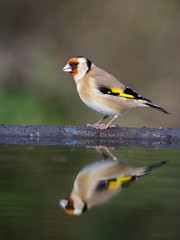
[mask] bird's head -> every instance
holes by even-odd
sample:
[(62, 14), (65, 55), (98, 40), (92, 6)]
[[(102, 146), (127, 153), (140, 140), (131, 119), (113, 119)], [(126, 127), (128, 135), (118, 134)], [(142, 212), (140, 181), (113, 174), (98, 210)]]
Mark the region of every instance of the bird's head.
[(87, 206), (88, 205), (79, 198), (80, 197), (74, 197), (76, 198), (69, 197), (68, 199), (62, 200), (59, 201), (60, 206), (65, 210), (65, 212), (71, 215), (80, 215), (88, 209)]
[(74, 78), (76, 80), (81, 79), (83, 77), (90, 71), (92, 63), (91, 62), (91, 61), (81, 56), (76, 56), (78, 57), (71, 58), (61, 71), (65, 72), (69, 72)]

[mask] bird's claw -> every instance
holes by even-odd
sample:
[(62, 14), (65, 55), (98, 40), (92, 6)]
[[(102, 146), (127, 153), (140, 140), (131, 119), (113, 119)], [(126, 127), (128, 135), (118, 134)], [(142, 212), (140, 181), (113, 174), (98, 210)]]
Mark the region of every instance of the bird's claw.
[(117, 125), (112, 125), (108, 126), (108, 124), (86, 124), (87, 127), (91, 127), (99, 130), (104, 130), (110, 128), (115, 128), (119, 126)]

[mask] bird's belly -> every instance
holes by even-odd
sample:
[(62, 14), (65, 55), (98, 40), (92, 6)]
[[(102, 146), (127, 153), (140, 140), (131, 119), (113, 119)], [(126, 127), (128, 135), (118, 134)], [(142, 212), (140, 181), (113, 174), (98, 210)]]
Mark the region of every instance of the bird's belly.
[(96, 111), (105, 115), (113, 116), (116, 115), (120, 116), (121, 114), (125, 113), (128, 109), (127, 99), (118, 97), (116, 96), (111, 96), (104, 94), (100, 93), (95, 87), (91, 86), (91, 91), (87, 91), (87, 89), (82, 87), (79, 86), (81, 85), (77, 85), (77, 89), (80, 97), (83, 102), (90, 108)]
[(98, 101), (95, 99), (91, 101), (87, 101), (83, 98), (80, 96), (83, 102), (90, 108), (98, 112), (104, 114), (102, 115), (107, 115), (112, 116), (116, 115), (120, 116), (122, 113), (120, 110), (112, 105), (109, 106), (108, 104), (104, 102)]

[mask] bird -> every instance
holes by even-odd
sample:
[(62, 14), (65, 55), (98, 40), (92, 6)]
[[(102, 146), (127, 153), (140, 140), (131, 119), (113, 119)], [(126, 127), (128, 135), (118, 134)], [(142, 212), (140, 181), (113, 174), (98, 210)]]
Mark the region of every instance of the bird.
[[(146, 107), (150, 107), (158, 110), (164, 113), (168, 114), (168, 112), (164, 109), (155, 104), (150, 100), (141, 96), (141, 95), (131, 89), (132, 88), (127, 87), (121, 83), (112, 75), (108, 73), (102, 69), (98, 67), (88, 59), (82, 56), (77, 56), (70, 59), (67, 63), (61, 70), (63, 72), (70, 73), (73, 77), (75, 81), (79, 95), (82, 101), (90, 108), (102, 114), (103, 114), (103, 118), (94, 124), (87, 124), (88, 127), (92, 127), (98, 129), (104, 130), (115, 126), (116, 125), (111, 125), (114, 120), (124, 113), (133, 108)], [(104, 120), (110, 116), (114, 117), (106, 124), (100, 123)]]
[(130, 165), (123, 161), (119, 160), (115, 160), (107, 157), (107, 158), (104, 157), (99, 160), (90, 164), (85, 166), (78, 174), (74, 182), (74, 186), (70, 195), (67, 199), (63, 199), (59, 201), (60, 206), (70, 215), (80, 215), (88, 210), (92, 207), (99, 204), (107, 201), (127, 187), (133, 182), (139, 178), (148, 174), (154, 169), (161, 166), (167, 162), (165, 161), (161, 162), (148, 166), (139, 167)]

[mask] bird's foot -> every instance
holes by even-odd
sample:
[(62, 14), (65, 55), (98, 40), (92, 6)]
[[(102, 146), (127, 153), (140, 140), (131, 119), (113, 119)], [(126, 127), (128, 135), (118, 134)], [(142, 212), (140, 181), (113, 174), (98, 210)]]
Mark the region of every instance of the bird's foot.
[(86, 124), (87, 127), (91, 127), (96, 129), (105, 130), (109, 128), (115, 128), (119, 125), (115, 125), (101, 124)]
[(119, 127), (117, 124), (115, 125), (111, 125), (107, 127), (109, 128), (115, 128)]
[(104, 130), (112, 128), (116, 128), (117, 126), (118, 125), (113, 125), (103, 124), (99, 124), (101, 125), (97, 126), (97, 129)]
[(105, 129), (106, 124), (86, 124), (87, 127), (91, 127), (97, 129), (101, 129), (101, 130)]
[(88, 124), (90, 123), (86, 124), (86, 127), (93, 127), (93, 124)]

